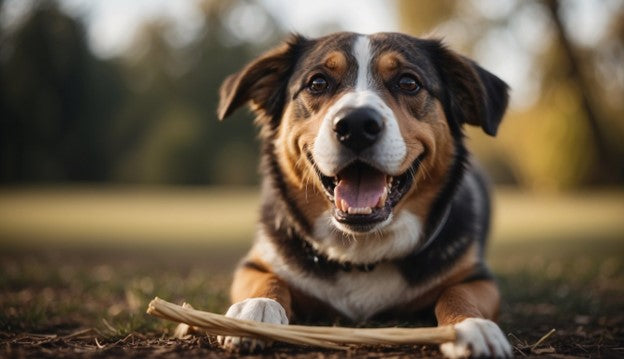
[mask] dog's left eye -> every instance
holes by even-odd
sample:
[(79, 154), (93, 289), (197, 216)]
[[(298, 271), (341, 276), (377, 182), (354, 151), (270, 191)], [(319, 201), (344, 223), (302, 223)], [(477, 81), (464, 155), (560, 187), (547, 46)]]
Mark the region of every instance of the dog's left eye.
[(402, 75), (398, 81), (397, 86), (403, 91), (409, 93), (413, 93), (417, 92), (420, 88), (420, 84), (419, 83), (413, 76), (409, 75)]
[(313, 93), (316, 94), (324, 93), (322, 92), (326, 91), (329, 86), (328, 81), (322, 76), (319, 75), (312, 78), (308, 85), (308, 89)]

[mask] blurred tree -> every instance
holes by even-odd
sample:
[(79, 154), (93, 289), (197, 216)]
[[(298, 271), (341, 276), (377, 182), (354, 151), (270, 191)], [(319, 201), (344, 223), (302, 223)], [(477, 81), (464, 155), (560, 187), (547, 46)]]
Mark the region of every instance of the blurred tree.
[[(198, 37), (187, 43), (175, 43), (170, 36), (173, 24), (163, 19), (154, 19), (141, 27), (130, 51), (119, 58), (104, 60), (95, 58), (88, 49), (82, 24), (63, 13), (53, 1), (37, 2), (25, 19), (12, 29), (3, 28), (0, 37), (0, 182), (64, 181), (111, 181), (150, 183), (201, 184), (207, 183), (252, 184), (258, 182), (256, 132), (249, 114), (238, 113), (223, 123), (216, 121), (218, 88), (225, 77), (241, 68), (249, 59), (276, 42), (281, 36), (274, 21), (265, 10), (253, 2), (242, 0), (226, 2), (208, 0), (198, 3), (198, 10), (206, 18)], [(238, 23), (251, 13), (264, 36), (248, 38), (234, 31), (254, 25)]]
[[(232, 1), (228, 2), (206, 1), (200, 6), (205, 18), (204, 27), (197, 39), (182, 47), (177, 47), (165, 37), (172, 25), (163, 20), (156, 20), (145, 25), (136, 39), (135, 51), (128, 53), (123, 59), (126, 84), (131, 92), (114, 127), (115, 153), (117, 159), (114, 178), (123, 181), (162, 182), (188, 184), (210, 183), (247, 184), (257, 183), (257, 144), (254, 139), (256, 132), (249, 115), (238, 113), (223, 123), (217, 123), (216, 114), (219, 86), (226, 76), (240, 69), (260, 49), (278, 40), (276, 36), (265, 37), (263, 42), (254, 44), (231, 40), (238, 34), (231, 34), (225, 22), (237, 7), (251, 4), (246, 1)], [(256, 16), (265, 16), (270, 27), (266, 33), (275, 35), (279, 33), (266, 11), (260, 8)]]
[[(564, 27), (564, 21), (561, 14), (561, 3), (557, 0), (545, 0), (556, 31), (559, 45), (565, 56), (565, 61), (568, 69), (570, 82), (580, 98), (580, 105), (587, 121), (587, 128), (598, 156), (592, 167), (592, 175), (589, 179), (596, 182), (601, 182), (620, 179), (624, 178), (624, 161), (619, 161), (618, 153), (620, 149), (616, 148), (604, 131), (610, 125), (603, 118), (592, 96), (592, 87), (585, 75), (580, 54), (575, 48)], [(584, 60), (591, 62), (592, 58)], [(619, 37), (620, 43), (624, 41)]]
[(24, 22), (15, 31), (1, 34), (0, 80), (0, 180), (4, 182), (31, 181), (102, 180), (107, 179), (107, 165), (108, 161), (106, 144), (107, 120), (119, 99), (115, 77), (115, 69), (95, 59), (88, 50), (81, 24), (61, 12), (53, 2), (46, 1), (38, 4)]
[[(172, 40), (173, 23), (157, 18), (143, 25), (130, 50), (121, 57), (105, 60), (95, 58), (89, 50), (81, 23), (62, 12), (52, 0), (35, 2), (28, 16), (13, 27), (0, 27), (0, 182), (55, 181), (107, 181), (191, 184), (217, 183), (240, 184), (257, 183), (257, 145), (250, 115), (241, 111), (222, 123), (217, 123), (215, 112), (221, 81), (283, 36), (275, 21), (258, 3), (248, 0), (196, 2), (204, 20), (199, 35), (184, 43)], [(529, 90), (511, 92), (513, 98), (525, 98), (525, 105), (512, 108), (495, 142), (473, 129), (467, 130), (473, 148), (500, 181), (538, 188), (564, 188), (593, 183), (622, 183), (624, 177), (623, 144), (624, 126), (624, 67), (624, 5), (606, 13), (609, 26), (594, 43), (580, 46), (569, 33), (575, 22), (567, 10), (570, 3), (552, 0), (460, 1), (413, 2), (399, 1), (401, 24), (406, 32), (418, 35), (429, 32), (445, 38), (453, 48), (492, 65), (518, 64)], [(603, 2), (594, 0), (594, 6), (604, 6)]]
[[(219, 88), (225, 77), (238, 71), (251, 59), (280, 41), (283, 35), (276, 22), (266, 10), (251, 1), (206, 1), (203, 8), (206, 18), (206, 28), (195, 42), (191, 44), (189, 51), (193, 60), (182, 77), (184, 98), (202, 114), (200, 119), (204, 126), (198, 154), (202, 155), (205, 170), (209, 179), (216, 183), (239, 184), (258, 183), (259, 144), (256, 140), (257, 129), (253, 124), (253, 117), (248, 111), (240, 111), (223, 122), (217, 122), (216, 111), (219, 95)], [(237, 28), (252, 27), (250, 23), (239, 23), (246, 20), (235, 16), (241, 8), (251, 12), (256, 20), (262, 23), (263, 27), (257, 29), (262, 35), (256, 34), (250, 38), (245, 38), (235, 32)]]
[(441, 23), (453, 18), (456, 4), (456, 0), (448, 0), (421, 2), (411, 1), (406, 0), (399, 3), (400, 25), (405, 31), (417, 36), (422, 36), (432, 31)]
[[(509, 112), (496, 141), (491, 141), (474, 129), (467, 130), (472, 146), (500, 181), (517, 182), (531, 188), (568, 188), (586, 184), (624, 184), (624, 144), (620, 140), (624, 134), (624, 123), (620, 120), (624, 115), (624, 84), (621, 65), (624, 61), (624, 49), (621, 20), (624, 16), (624, 6), (617, 6), (615, 11), (601, 12), (608, 17), (604, 21), (613, 24), (592, 47), (580, 49), (566, 31), (575, 25), (575, 19), (562, 16), (570, 3), (551, 0), (485, 2), (475, 1), (448, 1), (436, 2), (436, 6), (405, 0), (400, 2), (401, 23), (405, 31), (418, 35), (428, 31), (437, 36), (442, 36), (456, 48), (470, 56), (478, 58), (492, 54), (495, 59), (512, 62), (525, 67), (525, 72), (531, 85), (529, 107), (518, 106)], [(514, 42), (519, 43), (526, 58), (511, 59)], [(594, 1), (593, 6), (606, 6), (601, 1)], [(435, 28), (423, 28), (423, 24), (436, 24)], [(537, 30), (537, 39), (528, 35)], [(512, 97), (520, 95), (512, 89)]]

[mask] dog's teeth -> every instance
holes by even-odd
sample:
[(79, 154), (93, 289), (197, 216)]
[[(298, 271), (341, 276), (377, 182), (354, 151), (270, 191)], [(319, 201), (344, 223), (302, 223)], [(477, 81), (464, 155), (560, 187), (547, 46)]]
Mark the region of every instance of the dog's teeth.
[(384, 190), (377, 203), (376, 207), (383, 208), (387, 199), (389, 190), (387, 187), (384, 187)]
[(347, 211), (350, 214), (370, 214), (372, 213), (372, 209), (370, 207), (366, 207), (358, 208), (349, 207)]
[(340, 209), (344, 212), (347, 212), (349, 208), (348, 204), (345, 202), (347, 201), (341, 200), (341, 205)]

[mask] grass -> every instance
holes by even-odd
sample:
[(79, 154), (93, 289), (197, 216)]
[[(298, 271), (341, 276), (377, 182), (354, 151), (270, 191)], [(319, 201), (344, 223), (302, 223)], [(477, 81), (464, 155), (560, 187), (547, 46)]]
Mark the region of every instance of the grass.
[[(187, 301), (204, 310), (223, 312), (228, 306), (227, 293), (233, 267), (248, 245), (253, 227), (257, 197), (252, 191), (228, 190), (173, 190), (83, 189), (58, 191), (45, 189), (11, 190), (0, 192), (0, 356), (27, 356), (48, 357), (70, 356), (176, 355), (218, 357), (225, 355), (207, 337), (185, 342), (168, 339), (174, 325), (144, 314), (147, 303), (156, 295), (174, 302)], [(515, 346), (517, 355), (559, 355), (611, 357), (624, 355), (624, 210), (624, 195), (620, 192), (605, 192), (557, 198), (521, 194), (503, 190), (497, 202), (498, 216), (488, 257), (499, 281), (504, 298), (500, 319), (501, 326)], [(356, 357), (407, 356), (415, 353), (424, 356), (438, 356), (435, 348), (426, 347), (356, 348), (350, 355)], [(275, 355), (340, 357), (340, 353), (299, 349), (288, 346), (278, 346)], [(553, 328), (557, 331), (532, 351), (530, 346)]]
[(170, 243), (173, 238), (186, 244), (205, 244), (207, 240), (213, 243), (227, 243), (244, 241), (253, 235), (259, 200), (258, 191), (253, 188), (218, 188), (97, 187), (40, 188), (36, 188), (0, 190), (0, 241), (13, 241), (17, 238), (31, 242), (58, 243), (110, 242), (139, 244)]

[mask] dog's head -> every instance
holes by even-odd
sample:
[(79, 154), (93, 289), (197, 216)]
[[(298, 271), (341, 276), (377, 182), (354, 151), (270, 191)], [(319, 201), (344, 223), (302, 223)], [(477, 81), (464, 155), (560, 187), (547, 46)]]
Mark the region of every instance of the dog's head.
[(461, 127), (464, 123), (481, 127), (488, 135), (495, 135), (507, 104), (507, 84), (470, 60), (447, 49), (439, 41), (419, 39), (396, 33), (366, 35), (340, 33), (313, 40), (294, 35), (288, 42), (258, 58), (239, 72), (227, 78), (222, 87), (218, 115), (222, 120), (240, 105), (250, 102), (262, 128), (262, 139), (271, 143), (285, 184), (297, 190), (289, 192), (311, 222), (317, 221), (324, 216), (329, 217), (333, 226), (343, 232), (357, 235), (381, 230), (403, 211), (409, 211), (422, 220), (426, 219), (434, 200), (449, 177), (462, 141)]

